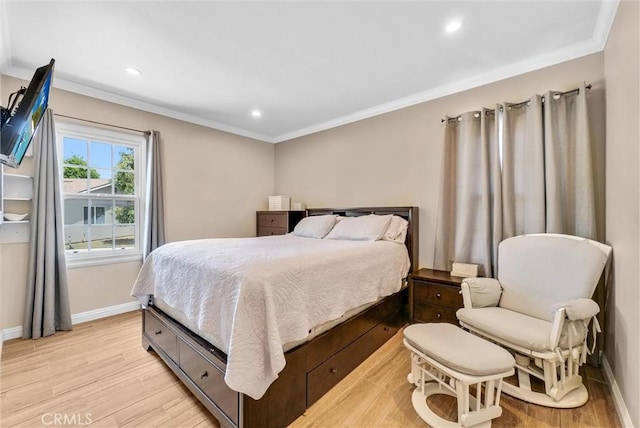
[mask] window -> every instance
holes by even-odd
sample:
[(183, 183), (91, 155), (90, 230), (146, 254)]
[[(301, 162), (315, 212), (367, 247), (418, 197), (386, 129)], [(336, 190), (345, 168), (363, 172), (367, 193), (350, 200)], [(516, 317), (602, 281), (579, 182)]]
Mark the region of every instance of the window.
[(84, 210), (84, 224), (105, 224), (105, 211), (106, 207), (102, 206), (103, 207), (91, 207), (91, 218), (89, 218), (89, 207), (85, 205)]
[(144, 158), (145, 139), (141, 136), (67, 123), (56, 123), (63, 197), (64, 236), (68, 262), (70, 267), (141, 259), (141, 235), (143, 218)]

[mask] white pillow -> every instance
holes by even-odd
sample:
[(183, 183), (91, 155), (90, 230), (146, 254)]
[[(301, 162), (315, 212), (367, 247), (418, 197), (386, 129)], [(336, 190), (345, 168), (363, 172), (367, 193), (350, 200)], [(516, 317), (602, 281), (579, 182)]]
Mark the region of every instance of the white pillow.
[(311, 216), (303, 218), (295, 227), (293, 231), (293, 234), (300, 237), (305, 237), (321, 239), (326, 236), (333, 227), (336, 221), (336, 215), (320, 215), (318, 216)]
[(324, 238), (332, 239), (371, 241), (380, 240), (386, 231), (391, 220), (392, 215), (367, 215), (363, 216), (342, 218), (340, 222), (336, 224), (329, 234)]
[(391, 241), (400, 243), (404, 244), (408, 228), (408, 221), (401, 217), (393, 215), (387, 229), (384, 234), (382, 239), (386, 241)]

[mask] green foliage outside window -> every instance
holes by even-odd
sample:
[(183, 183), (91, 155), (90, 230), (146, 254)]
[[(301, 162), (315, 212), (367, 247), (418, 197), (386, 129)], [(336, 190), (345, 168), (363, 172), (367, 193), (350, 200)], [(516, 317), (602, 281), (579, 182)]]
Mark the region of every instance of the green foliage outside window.
[[(118, 162), (117, 167), (120, 171), (116, 173), (114, 182), (118, 193), (131, 195), (135, 194), (135, 187), (133, 170), (134, 168), (134, 154), (132, 148), (127, 148), (127, 151), (121, 153), (120, 161)], [(116, 206), (115, 213), (117, 222), (121, 224), (130, 224), (135, 223), (135, 210), (134, 206), (129, 204), (124, 206)], [(121, 170), (123, 170), (129, 171), (127, 172)]]
[[(72, 179), (81, 178), (87, 178), (87, 173), (89, 169), (85, 168), (81, 168), (68, 166), (65, 166), (63, 170), (63, 177)], [(64, 160), (64, 163), (72, 165), (82, 166), (86, 167), (87, 165), (86, 160), (79, 156), (75, 154)], [(100, 174), (95, 169), (90, 169), (90, 177), (92, 179), (100, 179)]]

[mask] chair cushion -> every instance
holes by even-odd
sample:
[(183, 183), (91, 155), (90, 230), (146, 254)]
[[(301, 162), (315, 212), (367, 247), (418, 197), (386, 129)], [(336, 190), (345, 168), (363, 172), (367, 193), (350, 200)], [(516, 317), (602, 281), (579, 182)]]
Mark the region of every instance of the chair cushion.
[(585, 239), (564, 235), (540, 234), (538, 235), (527, 235), (506, 239), (500, 243), (498, 252), (499, 280), (503, 290), (499, 306), (503, 308), (537, 317), (543, 320), (552, 321), (555, 313), (554, 306), (559, 302), (580, 298), (591, 298), (609, 255), (591, 244)]
[(511, 354), (504, 349), (479, 337), (469, 333), (451, 324), (445, 323), (430, 323), (428, 324), (414, 324), (405, 328), (403, 333), (405, 338), (410, 344), (438, 362), (451, 369), (473, 376), (484, 376), (503, 373), (514, 367), (515, 361)]
[[(491, 307), (487, 308), (465, 308), (458, 310), (456, 314), (458, 319), (465, 324), (504, 341), (529, 350), (539, 352), (546, 352), (553, 351), (550, 346), (550, 339), (552, 326), (551, 322), (499, 307)], [(572, 345), (577, 345), (583, 341), (586, 336), (587, 331), (581, 323), (573, 323), (576, 330), (572, 338)], [(560, 349), (568, 349), (569, 345), (568, 335), (571, 327), (567, 321), (563, 328), (559, 344)]]

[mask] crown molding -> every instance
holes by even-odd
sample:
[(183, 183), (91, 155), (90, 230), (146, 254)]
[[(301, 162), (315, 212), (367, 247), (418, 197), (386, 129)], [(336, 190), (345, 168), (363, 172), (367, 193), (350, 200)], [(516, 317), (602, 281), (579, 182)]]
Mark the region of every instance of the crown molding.
[(601, 4), (600, 10), (593, 34), (593, 38), (596, 44), (597, 43), (601, 50), (605, 48), (609, 34), (614, 22), (617, 10), (619, 4), (619, 0), (604, 0)]
[[(144, 111), (168, 117), (237, 135), (265, 142), (274, 143), (273, 138), (269, 136), (227, 125), (214, 121), (201, 118), (197, 116), (131, 98), (81, 84), (76, 83), (54, 76), (53, 87), (59, 89), (133, 108)], [(25, 68), (13, 66), (3, 73), (9, 76), (26, 80), (30, 80), (32, 75), (32, 71)]]
[(601, 51), (600, 45), (595, 40), (588, 40), (579, 43), (504, 67), (492, 70), (483, 74), (441, 86), (419, 93), (347, 115), (275, 137), (275, 144), (351, 123), (425, 102), (516, 76), (591, 54)]

